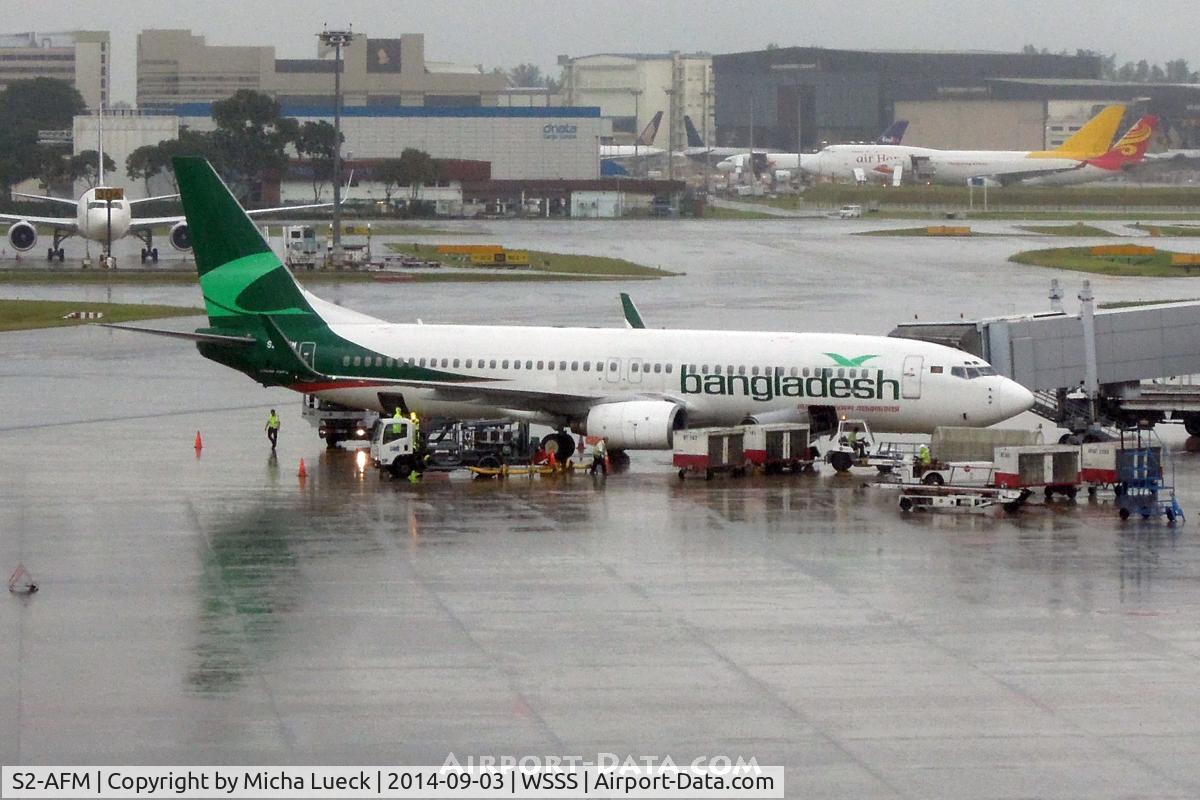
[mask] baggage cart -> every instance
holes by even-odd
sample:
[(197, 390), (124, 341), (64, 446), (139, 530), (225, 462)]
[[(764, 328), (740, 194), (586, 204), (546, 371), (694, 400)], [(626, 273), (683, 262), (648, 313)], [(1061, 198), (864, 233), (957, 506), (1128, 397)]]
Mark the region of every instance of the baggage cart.
[(710, 480), (718, 473), (728, 473), (738, 478), (745, 474), (747, 466), (744, 450), (745, 427), (740, 426), (721, 428), (705, 428), (677, 431), (674, 436), (673, 465), (677, 468), (680, 480), (690, 475), (702, 475), (706, 480)]
[(1072, 499), (1076, 496), (1080, 482), (1080, 450), (1078, 446), (1055, 445), (1002, 446), (994, 449), (995, 485), (1000, 488), (1042, 489), (1047, 500), (1057, 493)]
[(812, 471), (812, 459), (809, 441), (809, 426), (805, 424), (779, 423), (745, 426), (744, 443), (744, 456), (748, 462), (768, 473)]

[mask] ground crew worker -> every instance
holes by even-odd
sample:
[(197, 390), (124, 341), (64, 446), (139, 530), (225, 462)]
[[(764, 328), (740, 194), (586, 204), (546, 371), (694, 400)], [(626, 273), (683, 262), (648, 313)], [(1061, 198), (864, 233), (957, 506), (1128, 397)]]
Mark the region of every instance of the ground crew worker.
[(927, 469), (931, 464), (931, 455), (928, 446), (923, 444), (918, 448), (917, 455), (918, 463), (922, 469)]
[[(424, 449), (420, 437), (420, 421), (416, 412), (410, 412), (409, 422), (412, 426), (412, 445), (415, 463), (424, 465), (421, 456)], [(410, 483), (418, 483), (421, 477), (421, 471), (415, 468), (409, 475), (409, 479)]]
[(857, 431), (853, 429), (849, 429), (847, 436), (847, 442), (852, 452), (856, 455), (858, 455)]
[(607, 466), (606, 437), (602, 437), (593, 444), (592, 450), (593, 462), (588, 471), (594, 475), (598, 467), (603, 475), (607, 476)]
[(276, 447), (280, 424), (280, 420), (276, 413), (275, 409), (271, 409), (268, 418), (265, 428), (267, 436), (271, 443), (271, 449), (275, 451)]
[(392, 433), (394, 435), (399, 435), (401, 431), (400, 423), (404, 420), (400, 407), (396, 407), (393, 414)]

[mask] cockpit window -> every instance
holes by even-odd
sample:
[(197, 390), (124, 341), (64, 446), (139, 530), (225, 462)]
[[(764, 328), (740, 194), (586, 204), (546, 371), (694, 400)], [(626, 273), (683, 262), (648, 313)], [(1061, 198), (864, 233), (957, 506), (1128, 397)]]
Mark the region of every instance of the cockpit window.
[(965, 379), (972, 379), (980, 377), (993, 376), (997, 374), (994, 368), (987, 366), (976, 367), (972, 366), (968, 367), (951, 367), (951, 373), (953, 376)]

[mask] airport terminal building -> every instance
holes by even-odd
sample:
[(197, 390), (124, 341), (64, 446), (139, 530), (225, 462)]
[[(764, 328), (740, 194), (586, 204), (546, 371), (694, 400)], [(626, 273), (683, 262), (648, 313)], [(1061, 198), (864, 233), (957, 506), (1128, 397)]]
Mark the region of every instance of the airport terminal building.
[(799, 138), (805, 151), (815, 150), (827, 142), (870, 141), (895, 119), (910, 119), (906, 142), (932, 147), (963, 147), (991, 149), (1040, 149), (1046, 145), (1046, 105), (1041, 98), (996, 95), (992, 90), (993, 79), (1045, 79), (1098, 80), (1102, 64), (1098, 57), (1016, 53), (860, 51), (794, 47), (713, 56), (716, 93), (715, 120), (718, 146), (765, 146), (794, 153)]
[[(243, 89), (266, 93), (285, 104), (332, 107), (335, 62), (331, 50), (319, 48), (315, 59), (278, 59), (273, 46), (216, 46), (187, 30), (147, 30), (139, 33), (137, 48), (137, 107), (167, 109), (183, 104), (222, 100)], [(499, 95), (508, 83), (503, 73), (486, 72), (479, 66), (425, 60), (424, 34), (406, 34), (396, 38), (373, 38), (361, 34), (343, 49), (342, 89), (345, 106), (496, 107)]]
[(87, 107), (94, 110), (109, 105), (109, 75), (111, 63), (110, 37), (108, 31), (73, 31), (69, 32), (26, 32), (0, 35), (0, 91), (13, 81), (41, 78), (52, 78), (66, 81), (79, 91)]

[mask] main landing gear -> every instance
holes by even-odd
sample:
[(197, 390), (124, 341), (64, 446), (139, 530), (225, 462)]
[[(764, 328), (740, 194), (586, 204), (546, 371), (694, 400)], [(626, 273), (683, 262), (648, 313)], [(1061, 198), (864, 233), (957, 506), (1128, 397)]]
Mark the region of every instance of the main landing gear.
[(62, 241), (70, 235), (62, 232), (56, 229), (53, 235), (53, 245), (47, 250), (47, 261), (52, 262), (56, 257), (61, 264), (65, 259), (65, 254), (61, 245)]
[(158, 263), (159, 257), (159, 253), (157, 248), (153, 247), (152, 236), (152, 232), (148, 229), (136, 232), (135, 235), (142, 240), (144, 246), (141, 250), (141, 263), (145, 264), (148, 260), (154, 263)]

